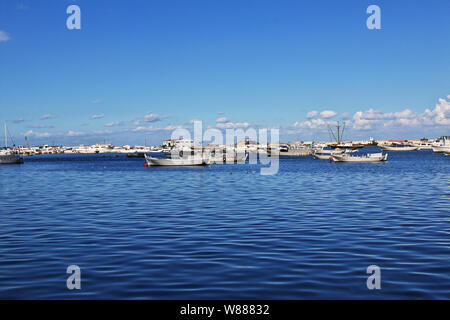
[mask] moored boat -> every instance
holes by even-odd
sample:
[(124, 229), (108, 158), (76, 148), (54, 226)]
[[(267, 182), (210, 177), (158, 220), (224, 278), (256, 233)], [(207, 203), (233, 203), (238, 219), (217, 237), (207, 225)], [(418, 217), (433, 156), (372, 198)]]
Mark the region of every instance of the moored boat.
[(372, 153), (374, 154), (369, 154), (362, 156), (351, 156), (347, 154), (337, 154), (330, 156), (330, 159), (335, 161), (336, 162), (378, 162), (387, 161), (388, 154), (378, 153)]
[(5, 150), (0, 150), (0, 164), (20, 164), (24, 162), (24, 161), (22, 156), (17, 148), (9, 149), (8, 148), (7, 132), (6, 121), (4, 125), (5, 133)]
[(433, 152), (437, 153), (441, 153), (450, 152), (450, 136), (442, 136), (435, 144), (434, 142), (432, 146)]
[(145, 155), (146, 162), (150, 166), (201, 166), (210, 164), (210, 158), (204, 158), (201, 156), (188, 156), (177, 158), (156, 158)]
[(348, 154), (352, 153), (357, 152), (357, 150), (347, 149), (344, 150), (342, 149), (326, 150), (322, 149), (314, 149), (311, 154), (315, 160), (316, 159), (326, 160), (330, 159), (330, 156), (335, 155), (344, 154)]
[(413, 151), (418, 149), (418, 147), (416, 146), (399, 146), (389, 145), (385, 145), (380, 147), (382, 150), (389, 151)]
[(14, 151), (9, 151), (0, 154), (0, 164), (20, 164), (24, 162), (23, 159), (23, 158), (18, 152)]

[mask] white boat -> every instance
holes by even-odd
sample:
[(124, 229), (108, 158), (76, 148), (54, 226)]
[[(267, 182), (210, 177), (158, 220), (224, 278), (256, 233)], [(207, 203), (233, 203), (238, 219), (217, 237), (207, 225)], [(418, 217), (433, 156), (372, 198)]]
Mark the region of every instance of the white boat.
[(209, 159), (211, 164), (212, 163), (218, 164), (235, 163), (245, 163), (248, 157), (248, 153), (242, 154), (229, 155), (225, 153), (224, 154), (220, 155), (222, 154), (211, 155)]
[(5, 150), (1, 150), (0, 153), (0, 164), (19, 164), (23, 163), (23, 158), (17, 149), (8, 149), (7, 132), (6, 121), (5, 124)]
[(313, 158), (315, 159), (326, 160), (330, 159), (331, 155), (332, 154), (324, 154), (312, 153)]
[(437, 153), (441, 153), (450, 152), (450, 136), (443, 136), (434, 143), (432, 145), (433, 152)]
[(343, 153), (344, 151), (340, 149), (330, 149), (318, 148), (314, 148), (312, 152), (317, 155), (318, 154), (331, 155), (333, 153), (337, 154), (338, 153)]
[(419, 149), (417, 150), (432, 150), (433, 146), (432, 147), (432, 143), (426, 142), (422, 142), (418, 144), (413, 145), (415, 146)]
[[(318, 149), (320, 150), (313, 150), (312, 155), (314, 159), (327, 160), (333, 155), (340, 155), (353, 153), (358, 151), (357, 150), (353, 150), (347, 149), (343, 150), (339, 149), (335, 150), (322, 150)], [(323, 151), (331, 151), (330, 153), (326, 152), (325, 154)]]
[(374, 153), (372, 154), (368, 154), (364, 156), (351, 156), (347, 154), (336, 154), (331, 156), (332, 160), (336, 162), (378, 162), (387, 161), (388, 154), (378, 153)]
[(443, 136), (435, 143), (432, 145), (433, 152), (437, 153), (441, 153), (450, 152), (450, 136)]
[(312, 148), (312, 153), (317, 154), (328, 154), (326, 155), (345, 153), (353, 153), (358, 152), (357, 150), (353, 149), (343, 149), (337, 148), (333, 149), (315, 148), (313, 150)]
[(210, 164), (210, 159), (208, 158), (204, 158), (200, 156), (188, 156), (177, 158), (156, 158), (145, 155), (145, 158), (149, 166), (201, 166)]
[(418, 147), (416, 146), (397, 146), (389, 145), (385, 145), (380, 147), (382, 150), (389, 151), (413, 151), (418, 149)]
[(438, 153), (443, 153), (450, 152), (450, 146), (433, 146), (433, 152)]

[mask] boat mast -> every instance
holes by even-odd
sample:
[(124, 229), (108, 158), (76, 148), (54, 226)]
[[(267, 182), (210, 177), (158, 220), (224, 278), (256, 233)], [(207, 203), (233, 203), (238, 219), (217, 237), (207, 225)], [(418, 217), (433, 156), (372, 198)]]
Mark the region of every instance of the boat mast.
[(337, 143), (340, 144), (340, 138), (341, 140), (340, 133), (340, 123), (338, 120), (337, 125)]
[(6, 120), (4, 123), (5, 137), (5, 147), (7, 150), (8, 145), (7, 147), (7, 133)]
[(333, 130), (332, 129), (328, 123), (328, 128), (330, 136), (331, 139), (331, 134), (335, 140), (337, 140), (335, 135), (334, 134)]

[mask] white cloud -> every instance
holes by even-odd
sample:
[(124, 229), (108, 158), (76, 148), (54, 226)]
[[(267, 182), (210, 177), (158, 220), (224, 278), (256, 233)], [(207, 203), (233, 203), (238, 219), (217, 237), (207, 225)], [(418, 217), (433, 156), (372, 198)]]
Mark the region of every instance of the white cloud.
[(171, 125), (164, 127), (155, 127), (149, 126), (147, 127), (143, 126), (139, 126), (131, 130), (134, 132), (151, 132), (166, 131), (170, 131), (182, 128), (182, 126), (180, 125), (175, 125), (177, 126)]
[(25, 121), (25, 119), (21, 118), (19, 118), (12, 121), (15, 123), (20, 123)]
[(100, 119), (104, 118), (104, 114), (94, 114), (96, 115), (92, 115), (91, 118), (92, 119)]
[(314, 110), (309, 112), (308, 112), (306, 116), (309, 120), (310, 119), (316, 117), (318, 114), (318, 112)]
[(216, 126), (218, 128), (224, 129), (233, 128), (246, 128), (250, 126), (250, 124), (246, 122), (241, 123), (223, 122), (219, 122), (221, 123), (217, 123)]
[(44, 120), (51, 119), (56, 117), (56, 116), (51, 114), (48, 114), (44, 115), (39, 119)]
[(293, 124), (292, 127), (298, 129), (316, 129), (322, 127), (324, 127), (327, 123), (327, 122), (320, 118), (316, 119), (314, 119), (306, 121), (300, 122), (298, 122), (298, 121)]
[(32, 124), (34, 125), (30, 125), (27, 127), (34, 129), (50, 128), (51, 128), (55, 127), (51, 125), (35, 124)]
[(351, 115), (349, 114), (351, 113), (346, 112), (342, 113), (340, 117), (342, 118), (340, 119), (346, 120), (350, 119)]
[(330, 110), (325, 110), (321, 112), (320, 111), (320, 115), (321, 117), (326, 119), (331, 118), (337, 115), (337, 112)]
[(144, 121), (147, 122), (153, 122), (160, 121), (162, 119), (160, 115), (157, 114), (152, 112), (148, 112), (144, 117)]
[(10, 38), (8, 34), (9, 33), (7, 33), (4, 31), (0, 30), (0, 42), (5, 42), (9, 40), (10, 40)]
[(23, 135), (28, 136), (32, 136), (40, 138), (45, 137), (50, 137), (51, 135), (50, 133), (46, 132), (36, 132), (32, 130), (29, 130)]
[(78, 132), (70, 130), (65, 134), (70, 137), (79, 136), (85, 135), (85, 133), (83, 132)]
[(439, 103), (436, 104), (434, 109), (432, 110), (426, 109), (422, 117), (425, 124), (429, 124), (442, 125), (446, 126), (450, 125), (450, 95), (446, 96), (448, 97), (449, 101), (448, 101), (444, 99), (439, 99)]
[(99, 130), (91, 132), (95, 135), (100, 135), (113, 134), (114, 132), (110, 130)]
[(228, 122), (231, 120), (226, 117), (221, 117), (217, 119), (216, 120), (217, 123), (223, 123)]
[(445, 99), (440, 99), (433, 110), (427, 109), (422, 113), (418, 113), (408, 109), (398, 112), (393, 112), (385, 113), (381, 111), (371, 109), (364, 111), (359, 111), (354, 114), (353, 118), (352, 127), (355, 129), (361, 129), (366, 130), (373, 129), (379, 126), (387, 127), (404, 126), (410, 127), (425, 126), (450, 126), (450, 102)]
[(110, 127), (123, 125), (123, 122), (121, 121), (117, 122), (112, 122), (105, 124), (105, 127)]
[(162, 116), (156, 113), (152, 112), (148, 112), (142, 117), (137, 118), (134, 122), (134, 124), (138, 126), (142, 124), (143, 123), (149, 123), (161, 121), (166, 118), (168, 117), (166, 116)]
[(102, 102), (102, 100), (98, 99), (94, 99), (96, 100), (91, 101), (91, 104), (98, 104)]

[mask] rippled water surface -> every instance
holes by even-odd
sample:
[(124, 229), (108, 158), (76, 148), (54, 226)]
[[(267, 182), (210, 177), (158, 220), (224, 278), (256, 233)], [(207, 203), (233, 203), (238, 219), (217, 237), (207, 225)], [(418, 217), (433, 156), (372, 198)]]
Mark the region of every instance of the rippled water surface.
[[(248, 298), (262, 299), (363, 298), (450, 298), (450, 157), (426, 151), (390, 152), (388, 163), (335, 163), (303, 157), (280, 159), (280, 172), (273, 176), (261, 176), (257, 165), (215, 165), (197, 168), (144, 168), (144, 159), (130, 159), (108, 155), (50, 155), (28, 157), (23, 165), (0, 166), (0, 298), (107, 298), (191, 299)], [(66, 268), (73, 263), (81, 268), (81, 291), (66, 289)], [(368, 290), (366, 268), (374, 264), (381, 268), (381, 290)]]

